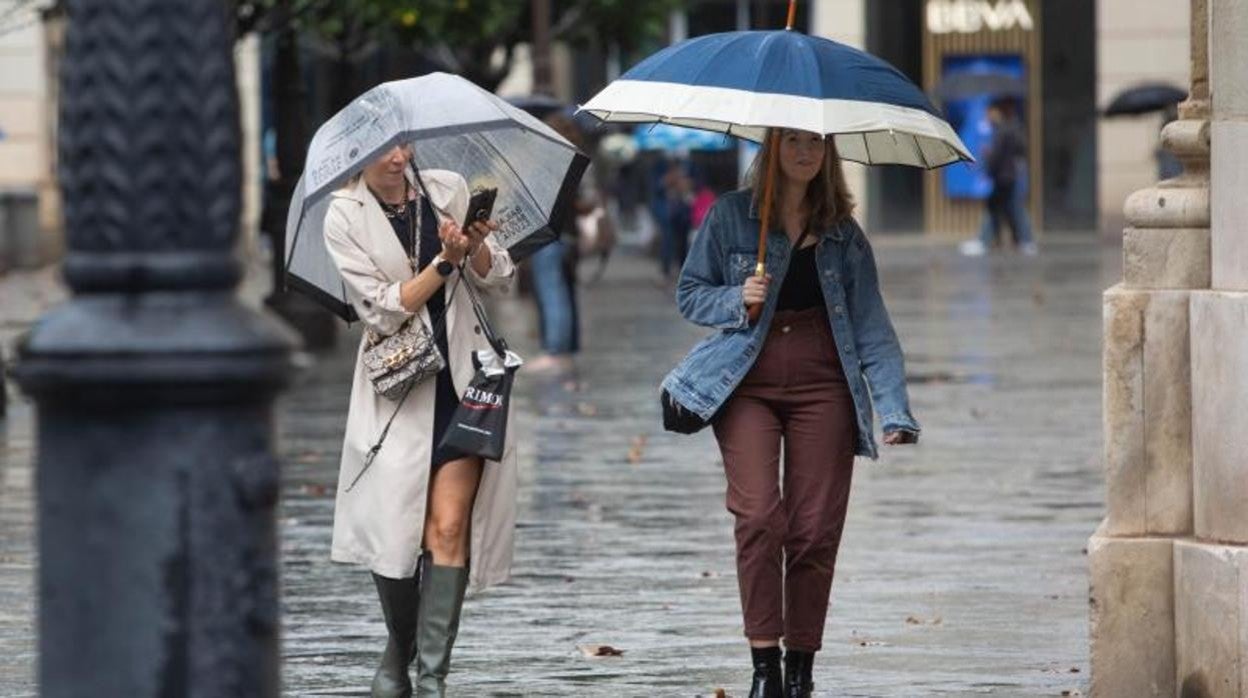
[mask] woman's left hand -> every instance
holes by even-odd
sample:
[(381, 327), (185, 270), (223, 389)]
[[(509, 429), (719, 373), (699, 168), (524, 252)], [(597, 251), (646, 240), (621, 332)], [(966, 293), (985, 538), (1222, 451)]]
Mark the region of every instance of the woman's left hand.
[(914, 432), (902, 430), (898, 430), (885, 433), (882, 441), (887, 445), (917, 444), (918, 440), (918, 434)]
[(498, 225), (492, 221), (474, 221), (467, 228), (467, 236), (470, 240), (470, 249), (475, 251), (484, 242), (485, 238), (498, 229)]

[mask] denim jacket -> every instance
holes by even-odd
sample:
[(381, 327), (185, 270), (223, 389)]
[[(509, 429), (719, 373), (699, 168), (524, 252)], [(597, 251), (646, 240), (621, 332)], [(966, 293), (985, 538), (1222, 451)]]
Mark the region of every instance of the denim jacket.
[[(783, 232), (770, 233), (766, 268), (773, 281), (759, 321), (751, 327), (742, 298), (742, 283), (756, 268), (759, 217), (748, 189), (724, 194), (714, 205), (693, 242), (677, 287), (678, 308), (690, 322), (719, 330), (698, 343), (662, 383), (680, 404), (709, 420), (729, 398), (751, 368), (766, 339), (790, 259), (791, 243)], [(816, 257), (826, 309), (855, 407), (857, 422), (856, 454), (876, 458), (879, 453), (873, 436), (873, 407), (880, 414), (883, 430), (921, 431), (909, 410), (902, 350), (880, 293), (872, 249), (859, 225), (851, 218), (818, 234)]]

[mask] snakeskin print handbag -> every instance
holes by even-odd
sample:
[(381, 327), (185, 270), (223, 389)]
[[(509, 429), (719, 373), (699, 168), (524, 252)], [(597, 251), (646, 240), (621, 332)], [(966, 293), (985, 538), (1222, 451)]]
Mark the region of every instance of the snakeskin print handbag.
[(402, 325), (395, 333), (385, 337), (378, 336), (370, 330), (368, 336), (369, 345), (362, 358), (368, 376), (378, 394), (390, 400), (399, 400), (409, 387), (439, 373), (445, 367), (445, 360), (438, 348), (433, 333), (418, 316), (414, 316)]

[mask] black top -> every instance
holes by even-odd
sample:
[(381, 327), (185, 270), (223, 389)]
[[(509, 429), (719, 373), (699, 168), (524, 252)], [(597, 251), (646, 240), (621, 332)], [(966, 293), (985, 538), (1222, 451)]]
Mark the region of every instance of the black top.
[(785, 279), (779, 293), (777, 310), (803, 310), (822, 305), (824, 301), (822, 293), (816, 261), (816, 244), (810, 244), (793, 252)]
[[(436, 378), (435, 409), (431, 459), (431, 467), (435, 468), (462, 455), (454, 449), (440, 447), (441, 441), (452, 419), (459, 400), (454, 388), (448, 361)], [(421, 212), (419, 236), (418, 271), (427, 267), (442, 249), (436, 216), (426, 197), (420, 197)], [(439, 289), (432, 294), (426, 305), (433, 328), (438, 330), (434, 340), (443, 357), (450, 359), (449, 342), (443, 318), (446, 300), (443, 290)], [(412, 245), (412, 225), (407, 218), (414, 213), (414, 207), (408, 205), (403, 215), (393, 215), (393, 207), (382, 206), (404, 250), (410, 252)]]

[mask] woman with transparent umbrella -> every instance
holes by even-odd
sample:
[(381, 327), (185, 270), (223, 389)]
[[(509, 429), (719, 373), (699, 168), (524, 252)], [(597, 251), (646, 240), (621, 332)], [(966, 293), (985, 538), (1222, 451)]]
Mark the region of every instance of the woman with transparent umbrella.
[[(489, 239), (495, 225), (476, 221), (466, 230), (457, 225), (467, 211), (468, 187), (462, 175), (440, 169), (420, 172), (418, 187), (409, 182), (411, 147), (398, 145), (364, 168), (362, 175), (334, 194), (325, 223), (325, 241), (360, 318), (371, 329), (387, 335), (418, 314), (431, 319), (437, 346), (447, 363), (437, 376), (418, 384), (397, 409), (403, 425), (384, 445), (407, 458), (376, 462), (360, 476), (352, 458), (339, 477), (354, 482), (340, 489), (335, 515), (333, 553), (335, 560), (370, 562), (389, 636), (383, 657), (372, 684), (373, 697), (411, 696), (409, 664), (416, 662), (418, 696), (442, 696), (469, 576), (468, 559), (471, 520), (485, 462), (439, 445), (460, 400), (454, 384), (466, 385), (472, 371), (471, 354), (485, 344), (465, 296), (445, 293), (461, 266), (476, 284), (505, 287), (515, 274), (510, 256)], [(377, 395), (358, 362), (348, 415), (346, 443), (364, 445), (376, 438), (378, 420), (390, 417), (392, 402)], [(385, 562), (386, 546), (369, 539), (380, 525), (404, 550), (423, 551), (413, 576), (406, 561)], [(501, 510), (480, 512), (478, 516), (508, 523), (515, 517), (508, 501)], [(438, 323), (445, 313), (454, 313), (457, 323)]]
[[(452, 412), (475, 379), (474, 358), (495, 355), (491, 334), (469, 291), (506, 287), (514, 278), (514, 261), (547, 243), (570, 211), (571, 196), (587, 164), (586, 156), (540, 121), (459, 76), (437, 73), (379, 85), (358, 97), (316, 131), (288, 218), (285, 281), (348, 321), (360, 320), (376, 336), (390, 337), (416, 317), (432, 330), (447, 368), (416, 383), (401, 401), (374, 386), (362, 359), (370, 341), (361, 339), (352, 386), (336, 496), (330, 559), (363, 566), (373, 573), (390, 637), (373, 685), (373, 696), (411, 696), (410, 663), (416, 662), (418, 696), (443, 696), (464, 596), (501, 583), (510, 578), (515, 534), (517, 475), (514, 428), (484, 451), (490, 458), (445, 448), (441, 441)], [(460, 229), (468, 214), (471, 188), (497, 190), (490, 222)]]

